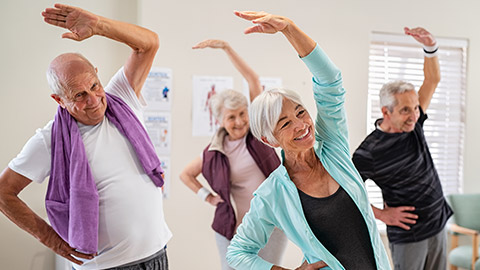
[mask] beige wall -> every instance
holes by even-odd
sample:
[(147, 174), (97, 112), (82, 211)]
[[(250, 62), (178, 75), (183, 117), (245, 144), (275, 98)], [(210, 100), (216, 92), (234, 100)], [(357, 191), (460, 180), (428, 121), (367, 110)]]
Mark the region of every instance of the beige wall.
[[(232, 10), (261, 10), (289, 16), (322, 46), (342, 71), (347, 92), (347, 110), (349, 121), (351, 146), (355, 148), (365, 136), (366, 122), (367, 76), (369, 35), (370, 31), (379, 31), (401, 33), (403, 26), (424, 26), (438, 36), (468, 38), (470, 42), (468, 64), (464, 190), (469, 193), (480, 192), (480, 181), (476, 180), (476, 163), (479, 159), (480, 143), (474, 139), (480, 137), (480, 127), (476, 118), (480, 113), (480, 107), (473, 105), (480, 102), (480, 77), (474, 75), (480, 73), (480, 39), (478, 10), (480, 5), (477, 1), (392, 1), (370, 0), (361, 1), (307, 0), (296, 1), (262, 0), (224, 1), (218, 0), (196, 1), (111, 0), (93, 1), (69, 1), (107, 17), (139, 23), (159, 33), (161, 46), (154, 65), (173, 68), (173, 102), (172, 181), (171, 196), (165, 203), (166, 219), (174, 235), (168, 246), (171, 269), (218, 269), (218, 260), (211, 225), (213, 210), (209, 205), (199, 202), (198, 198), (179, 181), (178, 175), (187, 162), (199, 154), (210, 138), (191, 136), (192, 75), (234, 76), (236, 89), (242, 89), (241, 78), (222, 53), (214, 50), (194, 51), (189, 48), (197, 42), (209, 38), (226, 39), (261, 76), (277, 76), (283, 78), (284, 86), (299, 91), (308, 107), (312, 111), (310, 74), (281, 35), (268, 36), (260, 35), (244, 36), (241, 31), (251, 23), (233, 17)], [(1, 70), (0, 113), (2, 120), (0, 167), (4, 167), (17, 154), (36, 128), (43, 126), (55, 113), (55, 102), (50, 98), (44, 72), (49, 62), (60, 53), (70, 51), (82, 52), (99, 68), (101, 80), (105, 83), (122, 64), (129, 52), (128, 47), (97, 37), (80, 44), (69, 40), (60, 40), (63, 31), (42, 23), (40, 12), (55, 2), (18, 0), (2, 2), (1, 33)], [(0, 215), (0, 269), (53, 269), (53, 255), (33, 238), (19, 229), (4, 217)], [(43, 200), (46, 185), (31, 184), (20, 196), (41, 216), (45, 216)], [(302, 259), (298, 249), (290, 245), (285, 258), (285, 266), (295, 267)]]

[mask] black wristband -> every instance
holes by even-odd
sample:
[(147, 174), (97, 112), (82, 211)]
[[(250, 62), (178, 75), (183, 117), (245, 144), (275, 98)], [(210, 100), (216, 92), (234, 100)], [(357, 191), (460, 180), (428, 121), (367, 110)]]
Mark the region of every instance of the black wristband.
[(428, 51), (424, 48), (423, 47), (423, 51), (428, 54), (433, 54), (437, 52), (438, 48), (438, 46), (436, 49), (432, 51)]

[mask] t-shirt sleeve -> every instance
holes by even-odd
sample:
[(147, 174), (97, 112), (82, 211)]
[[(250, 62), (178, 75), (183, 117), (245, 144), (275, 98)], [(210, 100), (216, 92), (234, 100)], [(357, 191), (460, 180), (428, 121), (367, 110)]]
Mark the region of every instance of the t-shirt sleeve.
[(116, 96), (121, 98), (125, 102), (134, 110), (142, 110), (146, 105), (146, 103), (142, 96), (139, 99), (136, 95), (134, 90), (131, 86), (124, 72), (124, 68), (122, 66), (117, 72), (111, 79), (105, 88), (105, 91)]
[(131, 86), (124, 72), (124, 68), (122, 66), (117, 72), (111, 79), (105, 88), (105, 91), (110, 94), (114, 95), (122, 99), (133, 111), (142, 124), (144, 125), (144, 110), (147, 104), (146, 103), (142, 96), (137, 97), (134, 90)]
[(417, 122), (418, 123), (423, 127), (424, 122), (428, 119), (428, 115), (425, 113), (421, 107), (419, 107), (420, 114), (419, 118)]
[(53, 120), (52, 120), (43, 128), (37, 130), (35, 135), (31, 137), (17, 156), (9, 162), (8, 167), (17, 173), (35, 182), (41, 183), (50, 175), (51, 159), (51, 131)]
[(371, 153), (360, 146), (354, 153), (352, 159), (353, 162), (357, 170), (361, 176), (364, 182), (365, 180), (370, 179), (374, 180), (374, 166), (373, 159)]

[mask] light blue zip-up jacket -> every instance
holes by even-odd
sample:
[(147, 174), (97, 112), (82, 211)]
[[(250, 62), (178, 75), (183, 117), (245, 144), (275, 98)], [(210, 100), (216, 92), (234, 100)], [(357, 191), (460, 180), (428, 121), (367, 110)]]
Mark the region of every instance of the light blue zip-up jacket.
[[(291, 180), (286, 169), (282, 164), (272, 173), (256, 191), (252, 200), (249, 212), (245, 215), (241, 224), (237, 229), (237, 233), (232, 240), (226, 256), (229, 264), (237, 270), (249, 269), (257, 270), (270, 269), (273, 265), (258, 256), (258, 251), (264, 247), (275, 226), (281, 229), (291, 241), (301, 249), (308, 263), (323, 261), (329, 266), (322, 269), (345, 269), (340, 263), (323, 245), (316, 237), (310, 228), (305, 217), (296, 186)], [(376, 225), (374, 215), (369, 202), (363, 181), (352, 163), (349, 151), (348, 134), (344, 104), (345, 96), (345, 91), (342, 85), (341, 73), (319, 46), (317, 45), (313, 51), (302, 59), (313, 75), (313, 88), (317, 111), (315, 126), (315, 134), (316, 142), (314, 146), (316, 154), (327, 171), (349, 195), (353, 200), (363, 216), (369, 232), (377, 267), (379, 269), (391, 269), (390, 264)]]

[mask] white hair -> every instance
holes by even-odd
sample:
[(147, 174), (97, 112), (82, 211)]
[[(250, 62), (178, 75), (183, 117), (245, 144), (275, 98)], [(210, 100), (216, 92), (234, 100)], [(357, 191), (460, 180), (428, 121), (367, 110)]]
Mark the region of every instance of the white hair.
[(413, 84), (403, 81), (395, 81), (384, 84), (382, 87), (379, 94), (380, 98), (380, 106), (382, 107), (386, 107), (392, 113), (393, 109), (398, 103), (397, 99), (395, 97), (396, 94), (401, 94), (406, 92), (407, 91), (415, 91), (415, 88)]
[(270, 144), (277, 144), (278, 142), (274, 136), (273, 133), (280, 117), (282, 111), (284, 99), (288, 99), (295, 103), (303, 106), (304, 107), (299, 95), (295, 92), (287, 89), (275, 88), (263, 92), (255, 98), (250, 107), (249, 113), (250, 125), (250, 129), (254, 137), (268, 145), (262, 139), (263, 136)]
[(234, 90), (226, 90), (212, 96), (209, 102), (210, 107), (213, 115), (218, 122), (223, 122), (223, 109), (235, 110), (241, 107), (248, 107), (248, 102), (245, 96), (239, 92)]

